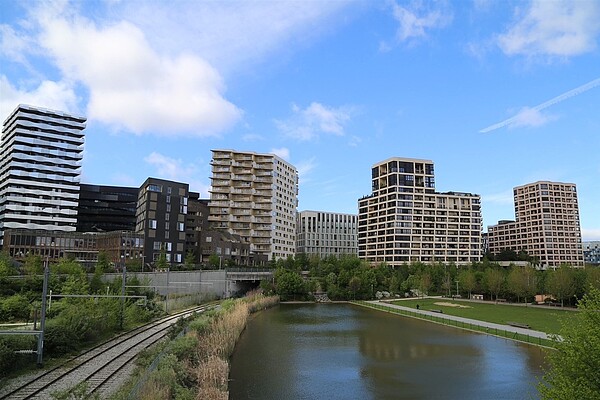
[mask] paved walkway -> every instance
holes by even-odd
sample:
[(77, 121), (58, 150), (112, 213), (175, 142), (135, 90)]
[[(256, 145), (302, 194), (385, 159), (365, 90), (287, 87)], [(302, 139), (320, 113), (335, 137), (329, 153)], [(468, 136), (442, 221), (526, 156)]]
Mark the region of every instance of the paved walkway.
[(490, 329), (489, 333), (493, 333), (495, 330), (521, 334), (531, 336), (529, 337), (551, 340), (550, 336), (547, 333), (539, 331), (507, 325), (488, 322), (450, 315), (423, 310), (418, 310), (414, 308), (397, 305), (386, 302), (372, 301), (366, 301), (374, 305), (387, 307), (411, 312), (411, 313), (454, 321), (457, 321), (466, 324), (470, 324)]

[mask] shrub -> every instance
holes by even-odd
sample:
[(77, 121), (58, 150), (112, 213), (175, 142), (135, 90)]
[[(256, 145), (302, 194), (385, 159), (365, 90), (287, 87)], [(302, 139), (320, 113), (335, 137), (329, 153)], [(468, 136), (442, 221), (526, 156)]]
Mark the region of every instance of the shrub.
[(28, 321), (31, 311), (31, 306), (25, 296), (17, 294), (4, 299), (5, 300), (0, 300), (0, 309), (1, 307), (0, 316), (1, 320), (8, 321)]

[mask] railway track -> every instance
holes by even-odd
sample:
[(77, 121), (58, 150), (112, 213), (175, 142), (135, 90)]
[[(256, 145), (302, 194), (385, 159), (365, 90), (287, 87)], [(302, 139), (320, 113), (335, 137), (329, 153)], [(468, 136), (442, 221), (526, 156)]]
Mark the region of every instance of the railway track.
[(189, 316), (194, 313), (203, 312), (214, 307), (216, 303), (210, 303), (181, 312), (139, 327), (98, 345), (84, 352), (60, 365), (42, 373), (14, 388), (7, 388), (6, 392), (0, 390), (0, 400), (9, 399), (49, 399), (53, 392), (69, 389), (82, 382), (87, 382), (88, 393), (103, 395), (117, 388), (111, 386), (111, 381), (126, 366), (135, 358), (140, 351), (151, 346), (166, 336), (171, 326), (180, 318)]

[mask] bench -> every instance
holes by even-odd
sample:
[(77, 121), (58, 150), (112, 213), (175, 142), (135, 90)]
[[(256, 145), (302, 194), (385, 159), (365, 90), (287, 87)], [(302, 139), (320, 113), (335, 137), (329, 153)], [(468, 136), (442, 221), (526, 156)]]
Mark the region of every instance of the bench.
[(508, 325), (521, 328), (530, 329), (530, 326), (528, 324), (516, 322), (507, 322)]
[(432, 309), (428, 311), (438, 313), (443, 313), (443, 310), (437, 309)]
[(508, 301), (507, 300), (502, 298), (498, 299), (496, 299), (496, 302), (500, 302), (504, 303)]

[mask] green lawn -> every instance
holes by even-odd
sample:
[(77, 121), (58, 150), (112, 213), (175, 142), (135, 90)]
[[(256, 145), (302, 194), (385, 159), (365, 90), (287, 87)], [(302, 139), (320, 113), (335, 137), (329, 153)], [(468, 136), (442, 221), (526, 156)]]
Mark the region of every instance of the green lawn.
[[(569, 311), (561, 309), (550, 309), (542, 308), (490, 303), (489, 304), (447, 299), (412, 299), (408, 300), (395, 301), (394, 304), (417, 309), (415, 305), (419, 304), (421, 310), (432, 310), (430, 309), (442, 310), (444, 314), (457, 316), (495, 323), (506, 324), (509, 322), (515, 322), (529, 325), (531, 329), (548, 333), (559, 333), (562, 320), (570, 316), (574, 316), (575, 311)], [(434, 303), (452, 303), (470, 307), (471, 308), (463, 308), (439, 305)]]

